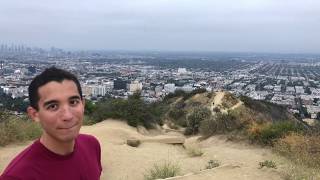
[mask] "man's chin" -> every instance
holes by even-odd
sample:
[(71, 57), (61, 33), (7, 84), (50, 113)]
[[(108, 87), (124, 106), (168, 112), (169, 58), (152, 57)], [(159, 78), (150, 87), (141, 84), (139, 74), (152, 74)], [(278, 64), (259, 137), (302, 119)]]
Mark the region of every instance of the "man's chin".
[(72, 142), (76, 139), (79, 134), (79, 132), (76, 132), (78, 133), (64, 135), (59, 137), (60, 141), (65, 142), (65, 143)]

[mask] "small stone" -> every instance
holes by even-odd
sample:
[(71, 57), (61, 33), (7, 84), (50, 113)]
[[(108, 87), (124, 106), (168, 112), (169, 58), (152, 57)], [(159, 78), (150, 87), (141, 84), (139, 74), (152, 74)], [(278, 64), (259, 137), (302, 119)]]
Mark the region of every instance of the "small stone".
[(127, 139), (127, 145), (134, 147), (138, 147), (141, 143), (140, 140), (136, 139)]

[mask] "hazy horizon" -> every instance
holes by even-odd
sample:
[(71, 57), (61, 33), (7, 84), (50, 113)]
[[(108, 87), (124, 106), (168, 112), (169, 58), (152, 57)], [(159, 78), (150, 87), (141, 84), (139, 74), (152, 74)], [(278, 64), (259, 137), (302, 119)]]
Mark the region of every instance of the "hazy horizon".
[(309, 53), (320, 54), (320, 1), (312, 0), (301, 1), (295, 0), (230, 0), (223, 1), (213, 0), (196, 1), (192, 0), (137, 0), (133, 1), (125, 0), (114, 0), (104, 1), (100, 0), (84, 1), (61, 1), (12, 0), (0, 2), (0, 33), (1, 37), (0, 43), (15, 44), (21, 44), (46, 48), (54, 47), (72, 50), (138, 51), (201, 52), (224, 53)]

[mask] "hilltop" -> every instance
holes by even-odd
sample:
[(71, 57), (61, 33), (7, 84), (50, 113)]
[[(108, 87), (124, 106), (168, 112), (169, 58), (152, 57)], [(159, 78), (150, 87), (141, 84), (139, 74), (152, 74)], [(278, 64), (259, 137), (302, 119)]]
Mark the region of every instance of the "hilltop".
[[(182, 138), (181, 134), (172, 132), (168, 133), (161, 131), (145, 131), (146, 134), (139, 133), (136, 128), (129, 126), (123, 122), (116, 120), (109, 119), (91, 126), (84, 126), (81, 130), (82, 133), (92, 134), (98, 138), (101, 144), (102, 150), (102, 162), (104, 171), (101, 179), (120, 180), (142, 180), (144, 175), (148, 169), (152, 167), (154, 163), (161, 163), (167, 161), (173, 162), (179, 164), (181, 171), (178, 175), (188, 175), (178, 179), (208, 179), (208, 177), (223, 179), (238, 179), (242, 177), (249, 180), (260, 179), (281, 179), (280, 170), (272, 169), (259, 169), (259, 162), (269, 159), (274, 158), (270, 150), (257, 147), (253, 147), (243, 144), (228, 142), (225, 141), (224, 137), (213, 137), (201, 142), (197, 140), (198, 136), (185, 139), (185, 146), (192, 145), (197, 145), (203, 152), (203, 156), (193, 157), (188, 154), (188, 149), (183, 146), (164, 143), (161, 139)], [(6, 147), (0, 148), (0, 173), (14, 155), (24, 148), (30, 142), (22, 145), (10, 145)], [(131, 147), (126, 144), (127, 139), (136, 138), (143, 141), (139, 147)], [(207, 165), (210, 160), (216, 160), (220, 162), (220, 166), (216, 169), (205, 170)]]

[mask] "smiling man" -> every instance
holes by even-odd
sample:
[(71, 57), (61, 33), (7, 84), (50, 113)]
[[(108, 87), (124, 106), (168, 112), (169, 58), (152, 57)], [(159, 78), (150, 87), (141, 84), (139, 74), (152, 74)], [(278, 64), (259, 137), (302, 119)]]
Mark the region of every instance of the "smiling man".
[(28, 114), (32, 119), (40, 124), (43, 130), (41, 137), (28, 147), (12, 160), (0, 178), (2, 180), (45, 180), (99, 180), (102, 171), (101, 162), (101, 151), (99, 142), (92, 135), (79, 134), (83, 119), (84, 113), (84, 101), (80, 84), (77, 78), (72, 74), (64, 70), (52, 67), (47, 69), (39, 75), (34, 78), (29, 87), (29, 94), (30, 106), (27, 110)]

